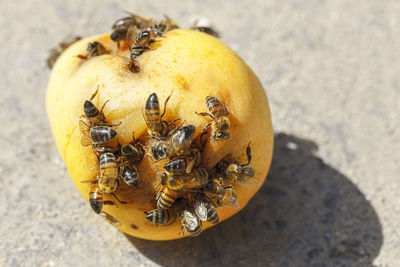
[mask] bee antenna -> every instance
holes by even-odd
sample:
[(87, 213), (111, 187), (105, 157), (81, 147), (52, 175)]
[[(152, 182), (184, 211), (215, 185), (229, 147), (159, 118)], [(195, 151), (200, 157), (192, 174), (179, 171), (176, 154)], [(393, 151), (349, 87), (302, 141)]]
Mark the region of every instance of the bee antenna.
[(161, 119), (163, 117), (166, 112), (166, 109), (167, 103), (172, 95), (173, 91), (173, 89), (172, 89), (170, 94), (167, 98), (164, 103), (164, 110), (161, 116)]

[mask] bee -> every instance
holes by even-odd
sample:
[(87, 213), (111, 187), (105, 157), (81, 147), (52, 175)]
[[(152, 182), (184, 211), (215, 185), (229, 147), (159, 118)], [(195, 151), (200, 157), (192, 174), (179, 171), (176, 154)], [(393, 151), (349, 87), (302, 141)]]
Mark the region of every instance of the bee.
[(229, 117), (228, 119), (229, 112), (227, 108), (218, 98), (211, 96), (206, 96), (206, 105), (208, 109), (212, 114), (203, 112), (201, 113), (195, 113), (202, 116), (209, 116), (213, 121), (207, 124), (205, 128), (206, 129), (211, 126), (211, 136), (213, 140), (218, 141), (222, 141), (228, 139), (230, 136), (229, 130), (230, 124)]
[(100, 42), (94, 41), (96, 42), (90, 43), (88, 45), (86, 55), (80, 55), (76, 56), (83, 60), (87, 60), (93, 57), (100, 56), (105, 54), (109, 54), (109, 52)]
[(204, 168), (199, 168), (194, 170), (188, 174), (172, 174), (165, 172), (161, 175), (162, 184), (163, 184), (170, 189), (178, 191), (179, 190), (189, 190), (203, 187), (208, 184), (210, 174), (208, 170)]
[(118, 42), (122, 41), (126, 41), (126, 36), (129, 28), (133, 26), (135, 26), (139, 29), (145, 28), (149, 24), (151, 20), (143, 18), (129, 12), (130, 16), (122, 18), (118, 20), (112, 25), (112, 29), (113, 31), (110, 37), (113, 41), (117, 42), (119, 48), (120, 43)]
[(108, 126), (92, 126), (87, 125), (84, 121), (80, 120), (79, 123), (79, 127), (83, 135), (81, 139), (81, 145), (84, 146), (89, 146), (91, 145), (96, 148), (110, 141), (116, 137), (117, 133), (115, 130)]
[(137, 186), (139, 181), (139, 174), (137, 168), (131, 165), (132, 163), (140, 161), (144, 157), (144, 152), (143, 147), (139, 144), (139, 140), (136, 140), (133, 131), (133, 140), (132, 142), (121, 147), (121, 155), (120, 159), (121, 163), (120, 171), (122, 180), (129, 186)]
[(205, 199), (201, 200), (198, 200), (194, 202), (194, 210), (196, 215), (198, 219), (202, 221), (206, 221), (211, 223), (214, 224), (219, 222), (219, 216), (217, 212), (216, 207), (209, 201)]
[(103, 205), (117, 205), (112, 201), (108, 200), (104, 200), (103, 195), (106, 194), (112, 195), (119, 204), (128, 204), (128, 202), (122, 201), (112, 192), (110, 193), (106, 193), (101, 190), (100, 185), (101, 178), (99, 175), (96, 180), (85, 180), (80, 182), (84, 183), (88, 183), (87, 182), (91, 183), (91, 187), (89, 193), (89, 202), (92, 209), (98, 214), (101, 212)]
[(91, 187), (89, 194), (89, 201), (90, 205), (94, 212), (95, 212), (98, 214), (101, 212), (103, 205), (115, 205), (115, 203), (111, 201), (105, 201), (103, 198), (103, 194), (98, 185), (97, 184), (93, 184)]
[(91, 96), (90, 100), (86, 100), (84, 103), (83, 108), (84, 112), (84, 116), (90, 121), (91, 125), (106, 125), (106, 121), (105, 116), (103, 112), (103, 110), (108, 101), (108, 100), (105, 102), (100, 110), (91, 102), (95, 97), (98, 93), (98, 87), (92, 96)]
[(162, 114), (160, 116), (160, 108), (158, 98), (156, 94), (152, 93), (148, 98), (146, 102), (144, 113), (142, 111), (144, 119), (147, 125), (149, 135), (157, 137), (163, 137), (167, 135), (168, 131), (168, 123), (162, 120), (163, 116), (165, 115), (167, 104), (172, 94), (168, 96), (164, 103), (164, 109)]
[(62, 53), (64, 51), (70, 46), (74, 43), (82, 39), (80, 36), (72, 36), (65, 38), (59, 45), (59, 46), (50, 50), (49, 55), (47, 61), (47, 65), (49, 69), (52, 69), (54, 65), (58, 58)]
[(156, 29), (161, 32), (167, 32), (171, 30), (179, 28), (179, 26), (168, 17), (169, 16), (164, 15), (165, 19), (161, 21), (160, 22), (160, 23), (152, 25), (151, 28)]
[(207, 222), (214, 224), (218, 223), (219, 221), (219, 216), (215, 206), (212, 203), (208, 202), (206, 203), (207, 213)]
[(152, 147), (152, 151), (153, 157), (157, 160), (174, 157), (190, 155), (191, 151), (191, 140), (195, 132), (195, 126), (191, 125), (177, 128), (169, 133), (167, 138), (160, 139), (162, 138), (152, 137), (160, 141), (156, 145)]
[(189, 173), (192, 171), (193, 167), (197, 166), (200, 162), (201, 158), (201, 153), (198, 149), (194, 148), (191, 148), (191, 152), (189, 156), (182, 158), (173, 159), (164, 165), (164, 167), (168, 172), (173, 173)]
[(180, 195), (174, 190), (172, 190), (167, 187), (166, 187), (159, 193), (157, 201), (157, 208), (160, 210), (162, 210), (170, 208), (174, 203), (178, 197)]
[(151, 50), (149, 45), (154, 42), (155, 42), (156, 38), (164, 36), (162, 32), (158, 29), (149, 27), (145, 29), (140, 29), (136, 26), (131, 26), (127, 31), (126, 36), (126, 40), (130, 46), (130, 56), (128, 61), (126, 65), (127, 68), (134, 73), (138, 73), (140, 70), (140, 65), (136, 59), (146, 51)]
[(100, 190), (104, 193), (110, 193), (115, 192), (118, 186), (118, 181), (117, 181), (119, 170), (116, 158), (113, 153), (108, 152), (100, 155), (100, 175), (99, 186)]
[(211, 24), (207, 19), (203, 18), (199, 18), (201, 19), (197, 19), (193, 24), (190, 29), (206, 33), (207, 34), (211, 35), (218, 38), (219, 37), (219, 33), (214, 29), (211, 26)]
[(221, 37), (220, 36), (218, 32), (216, 30), (211, 27), (204, 27), (198, 26), (200, 27), (196, 27), (192, 29), (194, 30), (208, 34), (217, 38)]
[(132, 187), (136, 187), (138, 185), (139, 179), (139, 175), (138, 170), (134, 167), (127, 166), (123, 166), (122, 168), (121, 177), (124, 182), (128, 185)]
[(133, 131), (133, 141), (130, 143), (122, 146), (121, 149), (121, 156), (126, 160), (132, 162), (136, 162), (140, 161), (143, 157), (144, 156), (144, 152), (143, 147), (139, 144), (139, 140), (136, 139)]
[(200, 234), (202, 230), (201, 231), (202, 226), (201, 221), (199, 221), (195, 215), (191, 212), (187, 210), (184, 210), (181, 214), (181, 225), (182, 223), (181, 231), (181, 235), (183, 235), (183, 233), (182, 229), (186, 229), (185, 230), (188, 234), (192, 236), (196, 236)]
[(230, 163), (230, 162), (224, 159), (219, 162), (216, 166), (216, 170), (218, 173), (223, 175), (224, 184), (231, 185), (237, 182), (242, 183), (249, 181), (255, 174), (254, 168), (249, 165), (251, 161), (251, 148), (249, 143), (246, 149), (247, 163), (243, 164), (238, 164), (240, 163), (234, 162)]
[(176, 214), (174, 210), (166, 209), (160, 210), (156, 209), (151, 211), (146, 215), (146, 219), (152, 223), (156, 225), (162, 225), (164, 226), (172, 224), (176, 219)]
[(226, 205), (231, 207), (234, 208), (238, 208), (240, 207), (239, 203), (237, 199), (237, 195), (235, 191), (231, 188), (228, 188), (224, 189), (224, 194), (221, 196), (219, 200), (222, 205)]
[(240, 207), (237, 199), (237, 195), (235, 191), (229, 186), (227, 187), (223, 187), (223, 178), (217, 179), (218, 178), (214, 178), (210, 180), (210, 181), (203, 189), (203, 191), (206, 197), (216, 202), (218, 206), (226, 205), (230, 206), (234, 208), (238, 208)]

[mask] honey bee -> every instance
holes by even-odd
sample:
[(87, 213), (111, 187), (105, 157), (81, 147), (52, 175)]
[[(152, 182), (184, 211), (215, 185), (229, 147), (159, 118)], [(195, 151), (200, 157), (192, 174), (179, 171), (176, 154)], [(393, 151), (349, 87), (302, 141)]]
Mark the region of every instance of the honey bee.
[(103, 205), (117, 205), (112, 201), (108, 200), (104, 200), (103, 195), (106, 194), (112, 195), (119, 204), (128, 204), (128, 202), (122, 201), (113, 193), (115, 192), (106, 193), (101, 190), (100, 186), (101, 176), (98, 176), (96, 180), (85, 180), (80, 182), (85, 183), (91, 183), (91, 187), (89, 193), (89, 201), (90, 205), (94, 211), (98, 214), (101, 212)]
[(165, 172), (161, 175), (162, 183), (170, 189), (178, 191), (179, 190), (189, 190), (203, 187), (208, 184), (210, 174), (208, 170), (204, 168), (198, 168), (187, 174), (172, 174)]
[(140, 161), (143, 157), (144, 156), (144, 152), (143, 147), (139, 144), (139, 140), (136, 140), (136, 139), (133, 131), (133, 141), (130, 143), (122, 146), (121, 149), (121, 154), (124, 159), (131, 162), (136, 162)]
[(91, 187), (89, 194), (89, 201), (90, 205), (94, 212), (95, 212), (98, 214), (101, 212), (103, 205), (115, 205), (115, 203), (111, 201), (105, 201), (103, 198), (103, 194), (98, 185), (97, 184), (93, 184)]
[(247, 163), (243, 164), (239, 164), (238, 162), (234, 162), (230, 163), (230, 162), (224, 159), (219, 162), (216, 166), (216, 170), (218, 173), (223, 175), (224, 185), (232, 185), (237, 182), (242, 183), (242, 184), (250, 180), (254, 176), (255, 172), (254, 168), (249, 165), (251, 161), (251, 148), (249, 143), (246, 149)]
[(139, 179), (139, 174), (136, 168), (137, 167), (123, 166), (122, 168), (121, 177), (124, 182), (128, 185), (132, 187), (136, 187), (138, 185)]
[(145, 52), (151, 49), (149, 45), (154, 42), (156, 38), (164, 36), (162, 32), (155, 28), (150, 27), (145, 29), (140, 29), (135, 26), (131, 26), (127, 31), (126, 36), (126, 40), (130, 46), (130, 56), (128, 61), (126, 65), (127, 68), (134, 73), (138, 73), (140, 70), (140, 65), (136, 59)]
[(200, 234), (202, 230), (201, 231), (202, 226), (201, 221), (199, 221), (195, 215), (191, 212), (187, 210), (184, 210), (181, 214), (181, 225), (182, 223), (181, 232), (182, 236), (183, 234), (182, 229), (186, 229), (185, 230), (188, 234), (192, 236), (196, 236)]
[(82, 39), (80, 36), (72, 36), (65, 38), (59, 45), (59, 46), (50, 50), (49, 55), (47, 61), (47, 65), (49, 69), (52, 69), (54, 65), (58, 58), (62, 53), (64, 51), (70, 46), (74, 43)]
[(130, 16), (122, 18), (118, 20), (112, 25), (112, 29), (113, 31), (110, 37), (113, 41), (117, 42), (119, 48), (119, 42), (123, 40), (124, 41), (126, 41), (126, 36), (129, 28), (133, 26), (135, 26), (139, 29), (145, 28), (149, 24), (151, 20), (143, 18), (129, 12)]
[(163, 116), (165, 115), (167, 104), (172, 94), (168, 96), (164, 103), (164, 111), (160, 116), (160, 108), (158, 98), (156, 94), (152, 93), (148, 98), (146, 102), (145, 109), (143, 116), (148, 128), (149, 135), (157, 137), (163, 137), (167, 135), (168, 131), (168, 123), (162, 120)]
[(234, 208), (238, 208), (240, 207), (239, 203), (237, 199), (237, 195), (235, 191), (231, 188), (226, 188), (225, 190), (224, 188), (224, 193), (219, 199), (219, 200), (222, 205), (226, 205), (231, 207)]
[(118, 186), (118, 180), (117, 182), (118, 174), (119, 170), (116, 158), (113, 153), (108, 152), (100, 155), (100, 175), (99, 186), (100, 190), (104, 193), (111, 193), (115, 192)]
[(139, 140), (136, 140), (133, 131), (133, 140), (132, 142), (121, 147), (121, 158), (120, 156), (121, 166), (120, 171), (122, 180), (129, 186), (137, 186), (139, 181), (139, 174), (137, 168), (130, 165), (134, 162), (138, 162), (144, 157), (144, 152), (143, 147), (139, 144)]
[(226, 106), (222, 104), (218, 98), (211, 96), (206, 96), (206, 105), (208, 109), (212, 114), (203, 112), (201, 113), (195, 113), (202, 116), (209, 116), (213, 121), (207, 124), (205, 128), (206, 129), (211, 126), (211, 136), (213, 140), (218, 141), (222, 141), (228, 139), (230, 136), (229, 130), (230, 124), (229, 117), (228, 119), (229, 112)]
[(161, 21), (160, 22), (160, 23), (152, 25), (151, 28), (157, 29), (159, 31), (165, 33), (163, 32), (167, 32), (171, 30), (179, 28), (179, 26), (168, 17), (169, 16), (164, 15), (165, 19)]
[(200, 27), (196, 27), (192, 29), (194, 30), (208, 34), (217, 38), (221, 37), (220, 36), (218, 32), (214, 29), (211, 27), (206, 27), (198, 26)]
[(157, 201), (157, 208), (160, 210), (162, 210), (170, 208), (174, 203), (178, 197), (179, 196), (178, 192), (175, 191), (170, 189), (167, 187), (166, 187), (159, 193)]
[(104, 115), (103, 111), (104, 107), (108, 101), (108, 100), (105, 102), (100, 110), (91, 102), (97, 94), (98, 92), (98, 87), (92, 96), (91, 96), (90, 100), (86, 100), (84, 103), (83, 107), (84, 111), (84, 116), (90, 121), (91, 125), (106, 125), (105, 115)]
[(152, 151), (153, 157), (157, 160), (174, 157), (185, 156), (190, 155), (191, 151), (191, 140), (195, 132), (195, 126), (191, 125), (178, 128), (170, 132), (166, 138), (160, 139), (162, 138), (153, 137), (154, 139), (159, 140), (156, 145), (152, 147)]
[(81, 145), (84, 146), (89, 146), (91, 145), (96, 148), (97, 147), (102, 145), (110, 141), (116, 137), (117, 133), (115, 130), (108, 126), (95, 126), (91, 127), (84, 122), (85, 121), (80, 120), (79, 123), (79, 127), (83, 135), (81, 139)]
[(199, 19), (197, 19), (193, 24), (190, 29), (206, 33), (207, 34), (211, 35), (218, 38), (219, 37), (219, 33), (214, 29), (211, 27), (211, 23), (205, 19), (203, 18)]
[(206, 197), (214, 201), (220, 206), (225, 205), (230, 206), (234, 208), (239, 208), (240, 206), (237, 199), (237, 195), (235, 191), (229, 187), (223, 187), (223, 182), (222, 178), (218, 179), (214, 178), (210, 180), (210, 181), (203, 189), (203, 191)]
[(209, 201), (204, 199), (202, 200), (198, 200), (194, 202), (194, 211), (198, 219), (202, 221), (206, 221), (211, 223), (214, 224), (219, 222), (219, 216), (217, 212), (216, 207)]
[(219, 221), (219, 216), (215, 206), (212, 203), (208, 202), (206, 203), (207, 213), (207, 222), (214, 224), (218, 223)]
[(198, 165), (200, 162), (201, 157), (201, 153), (198, 149), (194, 148), (191, 148), (191, 151), (190, 155), (186, 156), (187, 157), (181, 158), (173, 159), (164, 165), (164, 167), (168, 172), (173, 173), (190, 173), (194, 167)]
[(100, 56), (105, 54), (109, 54), (109, 52), (100, 42), (94, 41), (96, 42), (90, 43), (88, 45), (86, 55), (80, 55), (76, 56), (83, 60), (87, 60), (93, 57)]
[(156, 209), (151, 211), (146, 215), (147, 220), (156, 225), (162, 225), (164, 226), (172, 224), (176, 219), (176, 214), (174, 210), (166, 209), (160, 210)]

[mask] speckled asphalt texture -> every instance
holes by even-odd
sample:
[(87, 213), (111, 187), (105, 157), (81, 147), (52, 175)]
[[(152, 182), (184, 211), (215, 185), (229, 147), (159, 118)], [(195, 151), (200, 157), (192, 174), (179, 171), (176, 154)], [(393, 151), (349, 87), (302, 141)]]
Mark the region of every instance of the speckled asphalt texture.
[[(400, 5), (397, 0), (377, 1), (373, 0), (351, 1), (340, 0), (232, 1), (109, 1), (26, 1), (2, 1), (0, 62), (0, 120), (2, 128), (0, 136), (0, 237), (0, 266), (307, 266), (400, 266), (400, 166), (400, 134), (397, 128), (400, 123)], [(202, 15), (208, 17), (222, 34), (222, 40), (234, 49), (253, 69), (263, 83), (270, 101), (276, 140), (273, 162), (268, 179), (260, 191), (241, 213), (194, 238), (165, 242), (152, 242), (125, 236), (94, 214), (75, 188), (55, 148), (45, 110), (45, 92), (50, 73), (44, 64), (48, 51), (67, 35), (74, 34), (89, 36), (109, 31), (112, 23), (123, 15), (123, 9), (159, 19), (165, 13), (185, 27), (193, 16)]]

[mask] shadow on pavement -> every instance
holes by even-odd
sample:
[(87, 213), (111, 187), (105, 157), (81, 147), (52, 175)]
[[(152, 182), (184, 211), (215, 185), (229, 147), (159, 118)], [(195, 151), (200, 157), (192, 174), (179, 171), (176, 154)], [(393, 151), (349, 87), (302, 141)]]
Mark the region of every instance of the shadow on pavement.
[(275, 137), (274, 155), (269, 176), (260, 190), (244, 210), (232, 218), (202, 233), (199, 237), (180, 240), (158, 242), (143, 240), (127, 236), (131, 243), (144, 255), (157, 264), (168, 266), (228, 266), (315, 266), (371, 266), (381, 247), (383, 239), (380, 221), (374, 209), (356, 186), (346, 177), (337, 170), (326, 164), (314, 154), (318, 148), (315, 143), (279, 132)]

